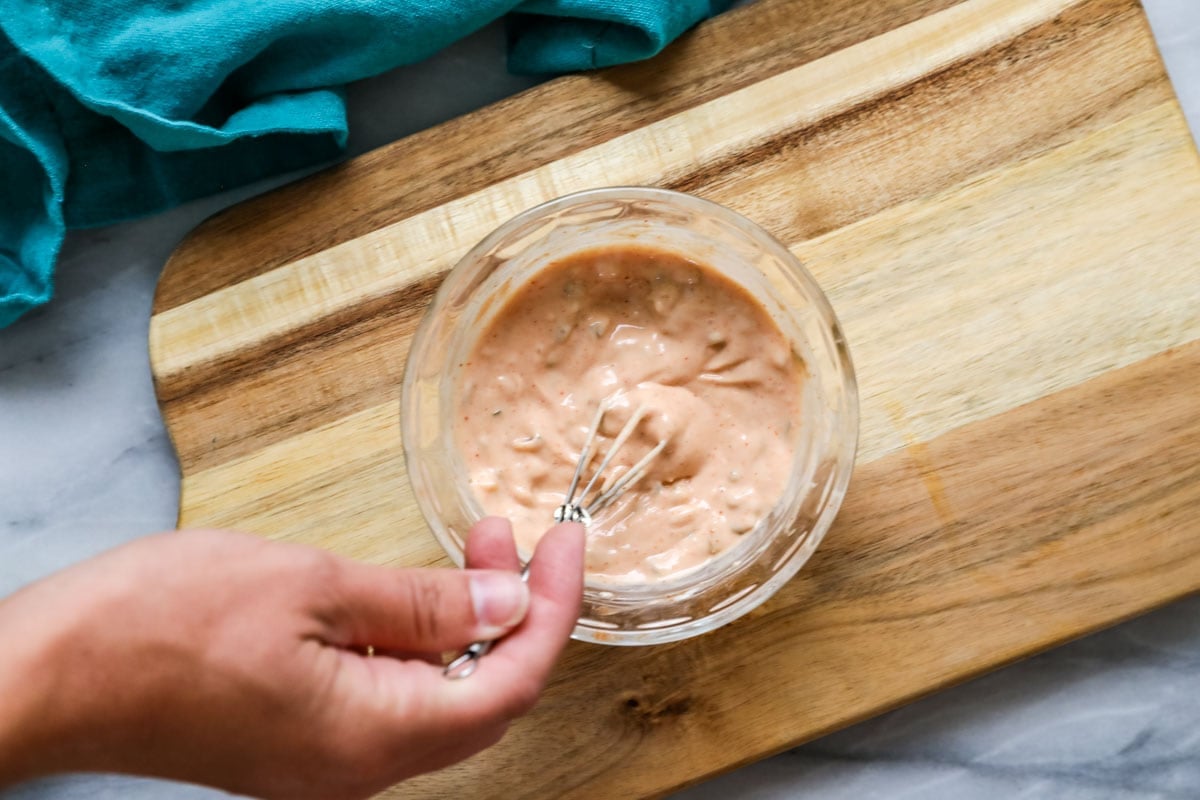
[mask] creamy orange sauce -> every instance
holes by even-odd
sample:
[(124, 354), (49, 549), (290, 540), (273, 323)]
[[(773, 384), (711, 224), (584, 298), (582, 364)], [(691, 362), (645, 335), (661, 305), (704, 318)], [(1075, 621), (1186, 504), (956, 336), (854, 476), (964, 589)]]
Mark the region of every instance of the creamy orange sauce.
[(613, 480), (664, 438), (668, 443), (644, 477), (594, 520), (588, 535), (587, 570), (591, 579), (603, 582), (654, 582), (697, 567), (736, 544), (778, 502), (790, 472), (799, 417), (803, 365), (769, 314), (745, 289), (714, 270), (665, 251), (641, 246), (582, 251), (546, 267), (514, 292), (473, 345), (467, 360), (458, 365), (461, 378), (454, 432), (474, 493), (486, 512), (511, 518), (519, 546), (530, 552), (562, 503), (598, 404), (610, 402), (593, 467), (637, 406), (649, 412), (604, 475)]

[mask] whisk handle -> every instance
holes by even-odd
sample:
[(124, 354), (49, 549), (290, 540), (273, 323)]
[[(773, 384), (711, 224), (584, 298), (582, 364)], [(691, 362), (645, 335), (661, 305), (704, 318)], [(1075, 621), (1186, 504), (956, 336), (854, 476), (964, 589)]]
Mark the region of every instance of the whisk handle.
[[(443, 670), (444, 677), (451, 680), (465, 679), (476, 671), (480, 659), (489, 652), (498, 640), (486, 640), (474, 642), (467, 647), (459, 655), (446, 664)], [(527, 581), (530, 566), (526, 563), (521, 572), (521, 580)]]

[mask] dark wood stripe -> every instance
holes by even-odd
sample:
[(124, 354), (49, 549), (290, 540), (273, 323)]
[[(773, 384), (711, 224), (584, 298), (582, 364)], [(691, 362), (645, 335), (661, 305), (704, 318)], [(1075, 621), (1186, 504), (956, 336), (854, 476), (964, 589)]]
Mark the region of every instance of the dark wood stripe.
[[(386, 797), (464, 796), (498, 798), (651, 797), (786, 748), (1191, 593), (1200, 588), (1200, 376), (1199, 341), (936, 438), (918, 455), (903, 451), (858, 468), (843, 510), (828, 538), (804, 570), (762, 609), (719, 631), (688, 642), (652, 648), (609, 648), (573, 643), (545, 699), (498, 747), (449, 771), (411, 781)], [(934, 471), (954, 518), (945, 522), (927, 490), (928, 472)]]
[(697, 28), (652, 61), (554, 81), (505, 101), (379, 149), (313, 177), (246, 202), (208, 220), (181, 244), (166, 266), (153, 305), (156, 314), (485, 187), (867, 39), (954, 4), (958, 0), (858, 0), (833, 4), (804, 0), (760, 0), (751, 7), (726, 14)]

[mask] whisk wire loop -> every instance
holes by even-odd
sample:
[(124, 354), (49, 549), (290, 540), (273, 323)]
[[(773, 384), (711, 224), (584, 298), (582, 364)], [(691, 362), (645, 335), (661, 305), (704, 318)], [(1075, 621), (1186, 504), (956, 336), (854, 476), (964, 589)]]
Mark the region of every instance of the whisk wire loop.
[[(610, 399), (600, 403), (586, 438), (569, 488), (563, 504), (555, 511), (555, 522), (574, 521), (590, 526), (593, 517), (613, 503), (627, 489), (643, 477), (652, 462), (660, 455), (667, 445), (667, 440), (661, 440), (647, 454), (609, 485), (605, 486), (601, 480), (615, 456), (625, 445), (650, 410), (644, 404), (637, 407), (615, 438), (581, 492), (575, 494), (584, 473), (595, 454), (596, 443), (604, 417), (613, 408)], [(589, 502), (587, 499), (599, 482), (600, 493)]]

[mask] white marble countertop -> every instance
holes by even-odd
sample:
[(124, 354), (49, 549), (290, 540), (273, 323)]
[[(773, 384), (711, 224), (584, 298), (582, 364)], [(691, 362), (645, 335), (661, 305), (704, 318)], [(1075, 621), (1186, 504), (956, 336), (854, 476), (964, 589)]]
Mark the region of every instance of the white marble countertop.
[[(1200, 798), (1200, 596), (1132, 621), (678, 794), (676, 800), (716, 800), (720, 798), (1025, 798)], [(146, 333), (151, 297), (160, 269), (174, 245), (190, 228), (215, 211), (281, 181), (273, 181), (197, 202), (151, 219), (69, 236), (61, 261), (56, 300), (0, 334), (0, 596), (38, 577), (133, 537), (171, 527), (176, 517), (178, 469), (156, 406), (147, 364)], [(503, 32), (492, 27), (430, 61), (351, 88), (352, 149), (359, 153), (525, 88), (531, 82), (503, 72)], [(1200, 0), (1144, 0), (1178, 94), (1194, 131), (1200, 130)], [(196, 787), (114, 777), (76, 776), (27, 785), (2, 794), (6, 800), (215, 798), (222, 795)]]

